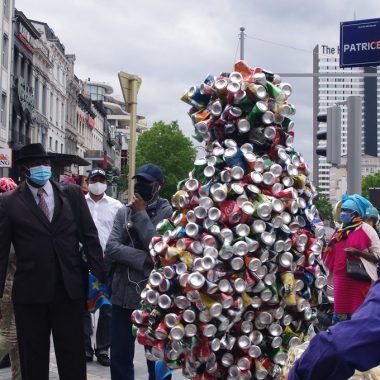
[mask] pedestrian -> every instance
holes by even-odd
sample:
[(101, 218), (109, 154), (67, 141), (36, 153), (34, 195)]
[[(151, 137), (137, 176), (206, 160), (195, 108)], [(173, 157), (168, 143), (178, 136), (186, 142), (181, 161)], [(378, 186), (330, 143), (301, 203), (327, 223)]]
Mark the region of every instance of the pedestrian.
[[(106, 194), (107, 184), (106, 174), (104, 170), (100, 169), (93, 169), (88, 176), (88, 186), (89, 192), (85, 197), (94, 222), (97, 228), (100, 242), (104, 253), (108, 238), (110, 234), (116, 214), (119, 208), (122, 207), (122, 203)], [(111, 337), (111, 317), (112, 309), (111, 305), (103, 305), (99, 310), (99, 314), (96, 331), (96, 338), (95, 355), (99, 364), (106, 366), (110, 366), (109, 352)], [(85, 340), (86, 362), (92, 362), (94, 353), (91, 341), (91, 336), (93, 332), (91, 312), (85, 311)], [(111, 263), (104, 257), (106, 273), (110, 273), (111, 267)], [(108, 281), (107, 277), (106, 286)]]
[[(172, 208), (167, 200), (159, 197), (159, 193), (164, 181), (164, 176), (160, 168), (152, 164), (145, 164), (138, 168), (135, 176), (136, 182), (134, 189), (135, 194), (130, 204), (120, 209), (117, 214), (106, 248), (106, 256), (116, 263), (112, 285), (112, 293), (111, 297), (112, 307), (111, 361), (111, 380), (134, 380), (134, 364), (135, 338), (132, 333), (131, 313), (138, 308), (141, 299), (140, 295), (145, 286), (153, 266), (153, 262), (149, 253), (149, 245), (152, 238), (156, 233), (155, 228), (158, 223), (172, 214)], [(149, 380), (155, 380), (155, 365), (153, 361), (147, 360), (149, 375)]]
[[(22, 166), (26, 178), (14, 191), (2, 194), (0, 200), (0, 297), (3, 296), (4, 285), (10, 247), (13, 242), (17, 263), (13, 287), (13, 300), (22, 375), (22, 380), (47, 380), (49, 376), (50, 334), (53, 338), (60, 380), (86, 380), (86, 367), (83, 326), (83, 312), (85, 292), (79, 241), (80, 237), (87, 255), (87, 262), (93, 274), (101, 281), (105, 280), (102, 251), (95, 226), (83, 195), (79, 187), (68, 184), (70, 192), (75, 196), (76, 206), (75, 213), (67, 196), (51, 178), (51, 167), (50, 158), (41, 144), (30, 144), (21, 148), (15, 164)], [(78, 213), (79, 221), (74, 217)]]
[[(363, 372), (368, 370), (380, 364), (380, 353), (379, 349), (380, 341), (380, 279), (371, 288), (366, 299), (359, 309), (355, 312), (350, 320), (339, 323), (331, 327), (325, 332), (318, 333), (310, 342), (309, 346), (300, 358), (295, 363), (292, 367), (287, 380), (345, 380), (351, 377), (356, 370)], [(371, 379), (376, 377), (365, 377)]]
[(377, 209), (373, 206), (369, 206), (366, 210), (365, 214), (364, 221), (365, 222), (372, 226), (376, 231), (379, 235), (378, 227), (379, 217), (379, 213)]
[[(3, 360), (4, 357), (9, 356), (12, 374), (12, 380), (21, 380), (21, 372), (16, 330), (12, 299), (12, 292), (13, 282), (16, 266), (16, 260), (14, 250), (12, 245), (10, 252), (2, 302), (0, 306), (0, 360)], [(13, 190), (17, 187), (16, 183), (10, 178), (0, 178), (0, 194)]]
[[(363, 302), (371, 285), (371, 281), (377, 281), (377, 271), (376, 264), (380, 256), (380, 243), (379, 238), (375, 230), (368, 224), (363, 222), (366, 210), (370, 205), (369, 201), (358, 195), (343, 195), (340, 216), (342, 224), (334, 232), (328, 243), (323, 256), (323, 259), (333, 278), (334, 294), (334, 307), (333, 324), (345, 320), (350, 319), (352, 315)], [(348, 270), (349, 260), (355, 260), (354, 263), (362, 267), (367, 279), (362, 279), (352, 278)]]

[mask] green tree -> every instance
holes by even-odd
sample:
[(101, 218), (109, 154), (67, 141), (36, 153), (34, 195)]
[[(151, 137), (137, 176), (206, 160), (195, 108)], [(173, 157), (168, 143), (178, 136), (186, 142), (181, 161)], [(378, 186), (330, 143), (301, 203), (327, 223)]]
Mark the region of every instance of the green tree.
[(165, 183), (161, 192), (162, 196), (170, 200), (171, 196), (176, 192), (177, 183), (188, 176), (188, 172), (192, 170), (194, 161), (196, 156), (196, 151), (190, 139), (183, 134), (178, 125), (177, 121), (173, 121), (169, 124), (165, 124), (162, 120), (153, 124), (153, 127), (141, 134), (138, 139), (136, 150), (136, 168), (145, 163), (151, 163), (155, 164), (161, 168), (165, 175)]
[(362, 179), (362, 195), (368, 199), (369, 199), (369, 188), (376, 187), (380, 187), (380, 172), (377, 172), (376, 174), (370, 175), (367, 176)]
[(314, 203), (318, 210), (320, 215), (323, 220), (327, 220), (331, 222), (333, 221), (332, 210), (332, 206), (329, 199), (327, 195), (322, 193), (320, 188), (317, 188), (318, 196), (314, 199)]

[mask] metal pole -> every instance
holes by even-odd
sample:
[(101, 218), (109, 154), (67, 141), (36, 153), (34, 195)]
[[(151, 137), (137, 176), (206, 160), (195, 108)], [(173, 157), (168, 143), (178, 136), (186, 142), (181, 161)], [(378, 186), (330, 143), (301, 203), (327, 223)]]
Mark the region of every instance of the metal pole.
[(245, 29), (244, 27), (240, 27), (240, 60), (244, 60), (244, 33)]
[(362, 100), (361, 96), (349, 96), (347, 99), (347, 190), (348, 194), (361, 194), (361, 182), (362, 178), (361, 173), (361, 166), (362, 156), (361, 152), (362, 130)]
[(131, 97), (130, 100), (130, 114), (129, 135), (128, 150), (128, 163), (129, 167), (128, 174), (128, 201), (131, 202), (134, 194), (134, 181), (132, 178), (135, 174), (136, 150), (136, 127), (137, 105), (137, 78), (135, 77), (129, 82), (131, 83), (130, 92)]

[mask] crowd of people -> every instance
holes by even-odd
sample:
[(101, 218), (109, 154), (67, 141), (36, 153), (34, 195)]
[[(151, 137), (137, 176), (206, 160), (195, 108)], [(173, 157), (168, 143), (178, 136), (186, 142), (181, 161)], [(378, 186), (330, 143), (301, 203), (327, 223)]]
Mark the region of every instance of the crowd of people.
[[(18, 186), (9, 178), (0, 178), (0, 335), (0, 360), (9, 353), (13, 380), (47, 380), (49, 376), (50, 338), (52, 334), (59, 375), (61, 380), (86, 379), (86, 362), (93, 361), (95, 355), (100, 365), (109, 366), (112, 380), (134, 380), (134, 338), (131, 314), (139, 305), (141, 292), (153, 267), (153, 262), (148, 250), (158, 223), (172, 214), (172, 208), (169, 202), (159, 196), (165, 174), (154, 164), (144, 164), (136, 170), (134, 198), (126, 205), (108, 196), (106, 173), (98, 167), (88, 173), (88, 192), (85, 196), (80, 187), (69, 184), (60, 184), (51, 179), (51, 161), (41, 144), (30, 144), (21, 149), (16, 164), (23, 168), (25, 179)], [(329, 271), (329, 278), (334, 290), (334, 313), (331, 327), (313, 338), (308, 348), (291, 370), (288, 380), (347, 379), (357, 369), (366, 370), (380, 363), (380, 356), (377, 346), (380, 341), (380, 283), (378, 279), (377, 266), (380, 256), (380, 242), (377, 228), (379, 213), (368, 200), (356, 194), (343, 196), (339, 205), (338, 224), (324, 251), (323, 260)], [(92, 344), (93, 316), (85, 307), (88, 270), (109, 288), (111, 305), (104, 305), (99, 309), (94, 348)], [(147, 359), (148, 380), (155, 380), (155, 363)]]
[[(140, 293), (153, 266), (148, 247), (158, 222), (171, 215), (172, 210), (168, 201), (158, 196), (165, 176), (158, 167), (152, 164), (142, 165), (136, 172), (135, 196), (127, 206), (106, 195), (107, 184), (105, 172), (101, 169), (93, 169), (88, 176), (88, 194), (84, 195), (80, 187), (68, 183), (60, 184), (51, 179), (51, 160), (41, 144), (31, 144), (23, 147), (15, 164), (23, 168), (25, 179), (18, 186), (9, 178), (0, 179), (0, 323), (0, 360), (9, 352), (12, 369), (12, 379), (35, 380), (47, 380), (49, 376), (50, 336), (52, 335), (60, 380), (86, 379), (86, 362), (92, 361), (94, 353), (100, 365), (110, 366), (112, 379), (133, 379), (134, 339), (130, 317), (140, 300)], [(86, 308), (88, 270), (111, 290), (112, 307), (104, 305), (100, 308), (96, 331), (95, 348), (91, 342), (93, 319)], [(148, 361), (149, 379), (155, 379), (154, 363)]]

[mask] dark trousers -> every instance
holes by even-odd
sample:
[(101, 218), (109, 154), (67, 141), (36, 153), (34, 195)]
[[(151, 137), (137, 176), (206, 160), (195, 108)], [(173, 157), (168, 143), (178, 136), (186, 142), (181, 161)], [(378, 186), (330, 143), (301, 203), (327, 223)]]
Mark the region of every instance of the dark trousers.
[[(111, 380), (134, 380), (134, 368), (135, 338), (132, 333), (132, 326), (131, 317), (132, 309), (126, 309), (112, 304), (111, 345)], [(149, 375), (149, 380), (155, 380), (155, 362), (147, 360), (147, 363)]]
[(56, 295), (52, 302), (40, 304), (15, 304), (14, 308), (22, 374), (22, 380), (49, 380), (50, 335), (52, 334), (60, 380), (86, 380), (86, 367), (85, 352), (83, 348), (84, 335), (83, 330), (83, 314), (84, 300), (70, 300), (61, 282), (57, 287)]
[[(96, 332), (96, 342), (95, 355), (103, 353), (108, 353), (111, 341), (111, 323), (112, 309), (111, 305), (103, 305), (99, 310), (99, 315), (97, 323)], [(86, 354), (90, 356), (94, 353), (92, 346), (91, 340), (91, 336), (93, 332), (92, 319), (91, 313), (85, 310), (84, 320), (85, 350)]]

